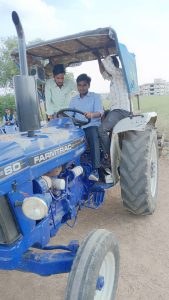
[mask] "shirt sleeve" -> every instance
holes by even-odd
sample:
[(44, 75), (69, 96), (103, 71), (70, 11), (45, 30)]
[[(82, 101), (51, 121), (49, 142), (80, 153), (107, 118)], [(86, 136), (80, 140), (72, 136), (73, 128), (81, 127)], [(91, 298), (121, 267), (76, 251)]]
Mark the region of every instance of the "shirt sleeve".
[(111, 80), (112, 78), (111, 74), (110, 76), (105, 70), (102, 74), (103, 79), (107, 80)]
[(95, 94), (94, 107), (94, 112), (100, 112), (101, 114), (102, 115), (104, 111), (103, 108), (101, 99), (99, 95), (97, 94)]
[(50, 86), (49, 82), (47, 80), (45, 87), (45, 97), (46, 107), (46, 111), (47, 115), (53, 115), (54, 113), (52, 106), (52, 98)]
[(107, 56), (103, 61), (103, 64), (106, 72), (111, 75), (114, 76), (116, 71), (116, 68), (113, 63), (112, 60), (111, 56)]

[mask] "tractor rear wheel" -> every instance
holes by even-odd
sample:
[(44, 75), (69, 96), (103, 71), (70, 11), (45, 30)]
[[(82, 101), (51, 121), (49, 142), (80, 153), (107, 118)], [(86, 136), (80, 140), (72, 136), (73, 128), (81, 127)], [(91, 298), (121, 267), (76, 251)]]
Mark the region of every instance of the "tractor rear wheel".
[(112, 233), (106, 230), (102, 229), (91, 231), (85, 239), (79, 248), (75, 257), (71, 271), (69, 275), (66, 293), (65, 300), (114, 300), (117, 287), (119, 272), (119, 252), (118, 243), (116, 239)]
[(122, 143), (121, 157), (120, 170), (120, 175), (121, 193), (124, 206), (130, 211), (135, 214), (139, 215), (143, 215), (152, 214), (155, 210), (157, 198), (158, 169), (158, 154), (157, 137), (156, 130), (149, 125), (147, 125), (145, 132), (133, 131), (126, 132), (123, 138)]

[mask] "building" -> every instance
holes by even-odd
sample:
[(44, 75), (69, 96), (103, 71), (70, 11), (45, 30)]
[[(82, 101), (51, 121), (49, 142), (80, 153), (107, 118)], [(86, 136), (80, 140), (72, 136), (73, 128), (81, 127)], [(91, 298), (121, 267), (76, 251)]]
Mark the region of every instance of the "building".
[(149, 83), (141, 85), (140, 86), (140, 95), (148, 96), (155, 95), (169, 95), (169, 82), (165, 81), (167, 80), (159, 79), (154, 79), (154, 83)]

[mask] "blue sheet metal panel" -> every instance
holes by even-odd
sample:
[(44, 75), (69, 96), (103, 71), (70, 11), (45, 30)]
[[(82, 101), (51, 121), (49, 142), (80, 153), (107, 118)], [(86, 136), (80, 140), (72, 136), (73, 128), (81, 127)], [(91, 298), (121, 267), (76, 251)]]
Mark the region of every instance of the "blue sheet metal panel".
[[(23, 150), (15, 141), (15, 137), (20, 135), (4, 135), (4, 137), (0, 137), (0, 154), (1, 152), (0, 159), (0, 195), (3, 195), (9, 192), (12, 188), (12, 184), (17, 181), (18, 184), (24, 183), (30, 179), (30, 168), (31, 167), (27, 166), (27, 163), (25, 159), (25, 155)], [(3, 139), (7, 140), (3, 142)]]
[[(15, 203), (22, 203), (25, 197), (28, 197), (33, 195), (33, 193), (32, 180), (31, 182), (30, 179), (28, 181), (22, 184), (16, 186), (16, 191), (10, 191), (8, 194), (8, 198), (18, 224), (20, 232), (23, 236), (30, 235), (30, 232), (35, 229), (36, 223), (36, 222), (32, 220), (27, 218), (24, 214), (22, 210), (22, 206)], [(23, 173), (22, 176), (24, 176)]]
[(5, 136), (6, 142), (4, 142), (0, 138), (0, 149), (1, 153), (0, 162), (0, 193), (4, 194), (11, 190), (11, 185), (16, 179), (18, 185), (26, 181), (40, 176), (46, 172), (69, 161), (79, 159), (80, 155), (84, 152), (86, 147), (85, 145), (84, 132), (72, 126), (65, 128), (58, 128), (57, 126), (53, 126), (38, 131), (35, 137), (29, 138), (25, 135), (21, 134)]
[(53, 274), (57, 274), (70, 272), (73, 261), (76, 255), (76, 253), (69, 252), (61, 253), (51, 253), (47, 252), (39, 253), (33, 253), (32, 251), (28, 251), (23, 257), (21, 262), (17, 269), (17, 270), (34, 273), (38, 274), (42, 276), (48, 276)]
[(137, 76), (136, 62), (134, 53), (130, 53), (127, 48), (124, 44), (119, 43), (119, 53), (122, 65), (122, 67), (126, 81), (127, 86), (129, 95), (131, 96), (138, 95), (139, 93), (138, 79)]
[(0, 245), (0, 269), (12, 270), (17, 268), (18, 265), (24, 252), (26, 252), (30, 247), (36, 243), (39, 243), (39, 246), (43, 247), (49, 242), (50, 238), (50, 234), (49, 219), (47, 218), (45, 219), (44, 219), (38, 224), (36, 226), (31, 232), (31, 236), (25, 238), (21, 238), (16, 242), (10, 245)]
[[(1, 136), (0, 137), (0, 153), (1, 151), (0, 160), (0, 167), (6, 163), (6, 164), (12, 161), (16, 161), (24, 157), (24, 152), (15, 142), (15, 137), (12, 135), (3, 135)], [(1, 172), (0, 174), (1, 176)]]
[[(68, 199), (63, 199), (59, 201), (53, 202), (48, 216), (37, 224), (35, 221), (32, 221), (25, 217), (22, 211), (21, 206), (16, 206), (15, 203), (17, 201), (22, 201), (26, 193), (31, 193), (32, 187), (30, 187), (30, 182), (27, 183), (27, 186), (23, 185), (18, 187), (18, 191), (13, 193), (9, 193), (10, 201), (13, 211), (14, 209), (16, 219), (20, 229), (22, 236), (16, 241), (10, 245), (0, 245), (0, 269), (15, 269), (20, 262), (22, 254), (30, 247), (35, 246), (39, 248), (43, 248), (49, 241), (52, 232), (56, 233), (61, 225), (62, 218), (70, 212), (70, 218), (75, 218), (77, 212), (73, 210), (79, 200), (79, 198), (83, 198), (83, 194), (85, 193), (83, 185), (78, 176), (75, 180), (75, 185), (72, 181), (73, 190), (66, 190), (66, 194)], [(75, 188), (79, 192), (75, 194)], [(66, 217), (63, 223), (67, 221)], [(71, 204), (69, 198), (69, 197), (71, 197)], [(53, 212), (53, 218), (52, 215), (52, 210)], [(53, 220), (52, 225), (51, 220)]]
[(20, 185), (27, 182), (28, 181), (30, 181), (31, 175), (30, 171), (30, 167), (26, 166), (26, 164), (25, 163), (25, 168), (22, 170), (20, 170), (14, 174), (12, 174), (3, 178), (4, 179), (0, 179), (0, 195), (4, 195), (8, 193), (9, 191), (13, 191), (13, 186), (17, 181), (17, 185)]
[[(20, 205), (16, 206), (16, 201), (23, 203), (22, 202), (25, 196), (30, 196), (33, 194), (32, 185), (32, 179), (38, 177), (54, 167), (71, 160), (79, 160), (80, 155), (84, 152), (85, 148), (84, 132), (74, 127), (67, 124), (66, 128), (57, 128), (56, 125), (52, 127), (43, 129), (37, 132), (35, 137), (29, 139), (25, 134), (14, 136), (5, 136), (7, 142), (0, 141), (1, 156), (0, 165), (2, 171), (0, 181), (0, 191), (4, 194), (8, 195), (11, 207), (13, 211), (19, 227), (21, 235), (17, 241), (10, 245), (0, 245), (0, 265), (1, 269), (15, 269), (19, 263), (22, 255), (28, 248), (34, 245), (38, 247), (44, 247), (49, 241), (53, 225), (56, 231), (59, 229), (63, 216), (69, 212), (70, 208), (69, 200), (68, 202), (65, 198), (57, 203), (56, 212), (57, 219), (53, 221), (55, 224), (51, 225), (50, 220), (51, 216), (49, 216), (38, 223), (27, 219), (23, 213)], [(31, 164), (31, 157), (38, 156), (36, 159), (37, 164)], [(51, 151), (55, 151), (56, 155), (52, 156), (47, 154)], [(73, 199), (73, 203), (76, 204), (79, 198), (75, 197)], [(79, 188), (78, 192), (83, 194), (82, 189), (79, 184)], [(17, 184), (14, 188), (12, 184), (17, 180)], [(71, 217), (75, 217), (73, 210), (72, 209)], [(23, 168), (18, 167), (18, 161)], [(74, 190), (69, 192), (71, 193), (75, 191)], [(76, 181), (80, 180), (78, 177)]]
[[(53, 144), (50, 148), (49, 146), (43, 147), (37, 151), (35, 155), (29, 154), (28, 157), (28, 163), (31, 167), (31, 171), (33, 178), (35, 178), (42, 175), (52, 169), (59, 166), (76, 159), (77, 158), (84, 152), (86, 147), (85, 145), (85, 141), (83, 135), (82, 137), (78, 136), (80, 137), (70, 139), (72, 138), (67, 139), (66, 143), (60, 142), (62, 143), (55, 144), (57, 143)], [(50, 133), (48, 136), (50, 137)]]

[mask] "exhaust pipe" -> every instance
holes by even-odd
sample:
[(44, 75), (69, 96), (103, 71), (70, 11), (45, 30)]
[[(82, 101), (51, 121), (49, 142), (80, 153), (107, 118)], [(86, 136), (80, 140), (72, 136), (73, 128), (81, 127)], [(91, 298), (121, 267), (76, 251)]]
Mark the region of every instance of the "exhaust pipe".
[(12, 13), (12, 20), (15, 25), (17, 33), (18, 38), (19, 58), (20, 71), (20, 75), (14, 76), (14, 85), (17, 113), (19, 129), (22, 132), (28, 131), (28, 136), (34, 136), (34, 130), (40, 129), (40, 119), (39, 106), (37, 94), (36, 84), (35, 80), (33, 76), (28, 76), (28, 69), (26, 53), (26, 46), (24, 32), (18, 15), (14, 10)]
[(19, 53), (20, 71), (20, 75), (28, 75), (28, 70), (26, 54), (26, 48), (25, 37), (21, 22), (20, 22), (18, 14), (14, 11), (12, 13), (12, 19), (16, 29), (18, 37), (18, 43)]

